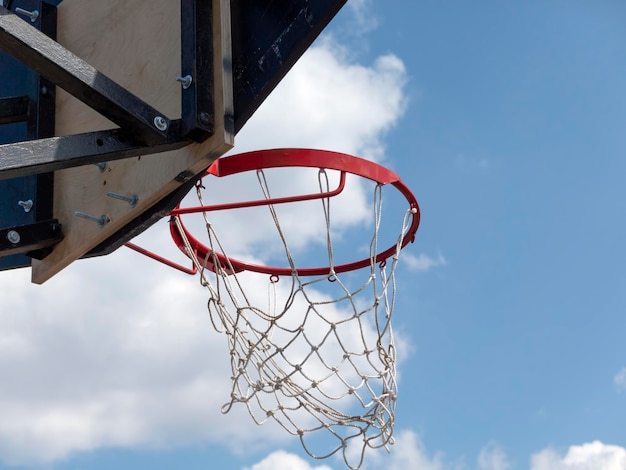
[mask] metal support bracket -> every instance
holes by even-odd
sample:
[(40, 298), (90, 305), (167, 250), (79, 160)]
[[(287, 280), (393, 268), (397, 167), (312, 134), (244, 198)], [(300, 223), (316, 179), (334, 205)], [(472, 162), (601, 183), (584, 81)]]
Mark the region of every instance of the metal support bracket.
[[(61, 136), (16, 143), (0, 145), (0, 154), (2, 158), (0, 162), (0, 180), (7, 178), (37, 174), (90, 164), (106, 162), (148, 154), (146, 147), (129, 137), (126, 133), (119, 129), (113, 129), (66, 136)], [(179, 119), (170, 123), (171, 130), (168, 139), (149, 148), (149, 153), (156, 153), (179, 149), (185, 146), (191, 142), (181, 137)]]
[[(214, 133), (213, 56), (212, 3), (201, 0), (181, 0), (181, 58), (183, 90), (181, 119), (171, 121), (161, 113), (44, 34), (5, 7), (0, 5), (0, 47), (48, 80), (64, 89), (110, 120), (119, 125), (121, 129), (26, 141), (0, 146), (0, 180), (43, 173), (83, 165), (178, 149), (194, 142), (203, 142)], [(0, 101), (0, 124), (24, 120), (28, 112), (28, 97), (8, 97)], [(42, 86), (42, 94), (52, 87)], [(40, 15), (36, 21), (44, 21)]]
[(0, 229), (0, 258), (15, 254), (25, 253), (29, 256), (37, 259), (41, 259), (48, 253), (50, 248), (63, 239), (63, 234), (61, 224), (55, 219), (52, 219), (21, 226)]
[(214, 133), (214, 109), (213, 82), (214, 78), (213, 59), (212, 2), (204, 0), (181, 0), (181, 75), (180, 79), (182, 86), (182, 130), (183, 136), (198, 142), (204, 141)]
[(0, 5), (0, 48), (85, 103), (110, 120), (131, 132), (138, 140), (147, 144), (157, 144), (166, 139), (168, 124), (164, 115), (112, 80), (4, 7)]

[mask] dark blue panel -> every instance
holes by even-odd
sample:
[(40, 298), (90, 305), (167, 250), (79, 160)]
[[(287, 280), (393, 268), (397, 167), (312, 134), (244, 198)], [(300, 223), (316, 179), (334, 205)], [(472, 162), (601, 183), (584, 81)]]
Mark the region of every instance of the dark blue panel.
[[(0, 125), (0, 143), (10, 143), (51, 136), (54, 131), (54, 86), (42, 79), (30, 69), (4, 52), (0, 52), (0, 98), (27, 96), (32, 104), (27, 121)], [(52, 174), (0, 180), (0, 229), (29, 224), (52, 217)], [(40, 18), (33, 25), (41, 29), (52, 38), (56, 36), (56, 5), (61, 1), (46, 1), (44, 5), (40, 0), (15, 0), (8, 3), (11, 11), (18, 7), (30, 11), (37, 10), (41, 12)], [(0, 258), (0, 270), (30, 266), (31, 258), (20, 254)], [(17, 203), (32, 200), (35, 206), (28, 212)], [(47, 98), (40, 98), (40, 88), (45, 85), (48, 91)]]
[[(18, 205), (18, 201), (32, 199), (36, 191), (37, 177), (30, 177), (5, 180), (0, 180), (0, 228), (34, 223), (35, 210), (28, 213)], [(0, 53), (0, 75), (2, 79), (0, 87), (0, 97), (23, 96), (32, 94), (31, 80), (29, 78), (29, 70), (19, 62), (4, 53)], [(0, 125), (0, 143), (9, 143), (27, 140), (27, 122), (20, 122), (11, 124)], [(0, 258), (0, 270), (14, 267), (21, 267), (30, 265), (30, 258), (23, 255), (13, 255), (6, 257)]]

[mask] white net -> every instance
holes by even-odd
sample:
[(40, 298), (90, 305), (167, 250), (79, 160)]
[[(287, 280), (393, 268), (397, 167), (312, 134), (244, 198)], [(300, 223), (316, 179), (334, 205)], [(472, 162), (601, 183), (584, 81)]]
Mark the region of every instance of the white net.
[[(394, 254), (386, 261), (376, 261), (382, 212), (382, 184), (374, 186), (372, 235), (369, 239), (369, 265), (363, 269), (344, 273), (336, 273), (330, 212), (331, 198), (321, 198), (318, 205), (326, 227), (325, 254), (329, 268), (328, 275), (313, 277), (299, 275), (275, 206), (267, 205), (292, 276), (283, 277), (245, 272), (235, 273), (222, 242), (210, 220), (211, 213), (203, 213), (209, 250), (206, 259), (198, 259), (177, 215), (174, 220), (182, 235), (187, 251), (200, 272), (202, 285), (209, 291), (208, 307), (214, 328), (226, 335), (230, 352), (232, 389), (229, 401), (221, 408), (225, 414), (236, 404), (243, 404), (257, 425), (273, 420), (291, 434), (298, 436), (305, 450), (311, 457), (322, 459), (341, 451), (346, 464), (351, 470), (361, 467), (366, 448), (388, 448), (392, 440), (397, 391), (396, 372), (396, 351), (391, 323), (396, 291), (395, 274), (402, 244), (416, 210), (409, 207), (398, 222), (400, 230)], [(264, 198), (271, 198), (264, 172), (258, 169), (257, 176)], [(328, 191), (328, 178), (324, 170), (319, 170), (319, 192)], [(199, 202), (204, 205), (201, 187), (197, 186)], [(265, 286), (263, 296), (258, 293), (259, 281)]]

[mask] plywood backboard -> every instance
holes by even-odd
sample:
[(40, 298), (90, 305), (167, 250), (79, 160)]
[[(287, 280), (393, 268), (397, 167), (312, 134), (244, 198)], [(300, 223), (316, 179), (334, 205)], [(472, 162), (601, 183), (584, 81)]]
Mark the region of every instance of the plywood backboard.
[[(153, 205), (180, 187), (180, 174), (197, 174), (232, 147), (234, 135), (224, 121), (233, 115), (233, 97), (230, 70), (231, 59), (230, 30), (230, 0), (213, 0), (215, 129), (215, 134), (205, 142), (192, 144), (179, 150), (112, 162), (103, 171), (92, 165), (57, 171), (54, 178), (54, 216), (63, 226), (65, 237), (47, 258), (32, 263), (32, 282), (42, 283), (116, 233)], [(180, 74), (180, 2), (168, 0), (111, 0), (94, 2), (89, 0), (64, 0), (58, 7), (58, 42), (164, 114), (171, 119), (181, 118), (181, 86), (174, 78)], [(56, 135), (66, 135), (113, 128), (117, 126), (60, 89), (56, 101)], [(127, 202), (106, 196), (108, 192), (137, 197), (139, 202), (132, 208)], [(97, 217), (106, 216), (107, 223), (103, 226), (75, 215), (77, 211)]]

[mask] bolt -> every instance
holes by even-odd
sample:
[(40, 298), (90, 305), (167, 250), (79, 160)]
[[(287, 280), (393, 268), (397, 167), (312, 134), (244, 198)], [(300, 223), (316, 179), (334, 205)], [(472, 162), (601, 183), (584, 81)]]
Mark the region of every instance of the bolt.
[(100, 173), (104, 173), (107, 167), (107, 163), (106, 162), (103, 162), (95, 164), (99, 169)]
[(168, 128), (168, 123), (166, 119), (164, 117), (160, 116), (156, 116), (153, 121), (156, 128), (161, 131), (166, 131)]
[(199, 115), (199, 119), (202, 124), (207, 126), (210, 125), (210, 116), (209, 114), (205, 112), (201, 112)]
[(99, 217), (93, 216), (80, 211), (75, 211), (74, 215), (97, 223), (100, 228), (103, 228), (109, 221), (110, 223), (110, 218), (106, 215), (104, 214)]
[(191, 85), (193, 80), (191, 75), (187, 75), (183, 77), (179, 76), (176, 77), (176, 81), (180, 82), (182, 86), (183, 89), (188, 89)]
[(133, 208), (135, 207), (139, 199), (137, 195), (135, 194), (129, 197), (118, 193), (111, 192), (107, 192), (106, 195), (109, 197), (128, 202), (130, 207)]
[(34, 23), (39, 17), (39, 12), (38, 10), (30, 11), (17, 7), (16, 9), (15, 7), (15, 12), (21, 14), (30, 18), (30, 21)]
[(13, 230), (12, 230), (7, 233), (7, 238), (9, 242), (15, 245), (19, 244), (21, 240), (21, 236), (20, 235), (17, 231)]
[(18, 201), (18, 205), (23, 208), (26, 213), (30, 212), (32, 209), (34, 204), (32, 200), (28, 200), (26, 201)]

